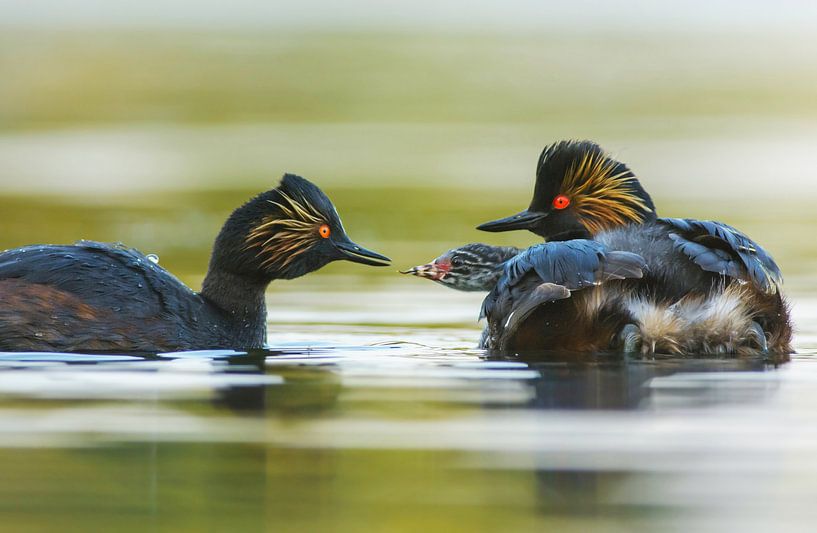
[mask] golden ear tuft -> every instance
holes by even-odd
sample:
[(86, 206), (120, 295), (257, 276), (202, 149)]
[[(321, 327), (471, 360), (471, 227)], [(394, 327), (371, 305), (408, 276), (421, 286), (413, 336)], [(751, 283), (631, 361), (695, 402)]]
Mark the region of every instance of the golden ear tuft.
[[(287, 266), (316, 243), (319, 238), (324, 238), (322, 232), (323, 226), (329, 227), (325, 223), (323, 215), (305, 199), (297, 200), (289, 196), (282, 191), (278, 191), (281, 198), (281, 202), (268, 201), (277, 207), (280, 212), (263, 218), (261, 223), (252, 229), (247, 237), (245, 249), (258, 248), (258, 255), (262, 260), (262, 266), (269, 267), (283, 268)], [(315, 227), (320, 228), (316, 234)]]
[(568, 169), (563, 180), (561, 194), (571, 199), (575, 210), (586, 227), (593, 234), (608, 228), (633, 223), (642, 223), (645, 218), (644, 213), (651, 211), (645, 200), (638, 196), (632, 184), (636, 179), (627, 168), (617, 173), (614, 172), (619, 163), (602, 153), (586, 153), (576, 165), (575, 161)]

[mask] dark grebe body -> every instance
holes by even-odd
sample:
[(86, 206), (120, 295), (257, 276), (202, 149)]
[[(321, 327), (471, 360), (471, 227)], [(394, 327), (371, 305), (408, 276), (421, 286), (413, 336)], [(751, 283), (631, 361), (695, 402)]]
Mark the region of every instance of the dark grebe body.
[(0, 350), (82, 352), (156, 352), (216, 348), (244, 349), (262, 347), (266, 340), (265, 289), (272, 280), (296, 278), (335, 260), (344, 259), (372, 265), (388, 265), (388, 259), (350, 242), (333, 205), (317, 187), (299, 176), (285, 175), (279, 187), (263, 193), (237, 209), (226, 222), (215, 243), (201, 292), (196, 293), (144, 254), (124, 246), (85, 241), (66, 246), (48, 245), (27, 246), (0, 253)]
[[(480, 344), (486, 348), (507, 351), (554, 349), (584, 351), (613, 349), (628, 352), (683, 354), (734, 354), (787, 353), (791, 351), (792, 327), (787, 304), (779, 288), (783, 277), (771, 256), (756, 243), (735, 228), (719, 222), (688, 219), (658, 218), (652, 199), (626, 165), (609, 157), (597, 144), (587, 141), (562, 141), (546, 147), (538, 160), (535, 190), (528, 210), (478, 226), (487, 232), (527, 229), (548, 241), (520, 252), (503, 253), (503, 248), (480, 244), (452, 250), (430, 263), (407, 271), (457, 289), (490, 291), (482, 307), (489, 324)], [(481, 256), (460, 273), (452, 267), (450, 259), (470, 247), (469, 254)]]
[[(596, 324), (598, 342), (590, 343), (593, 350), (613, 328), (623, 320), (627, 321), (616, 336), (626, 351), (685, 353), (715, 352), (743, 354), (791, 351), (792, 329), (788, 307), (780, 291), (781, 273), (771, 256), (749, 237), (732, 227), (719, 222), (688, 219), (658, 218), (652, 199), (629, 168), (606, 154), (598, 145), (589, 141), (561, 141), (545, 147), (538, 161), (534, 193), (529, 208), (516, 215), (483, 224), (478, 228), (487, 231), (529, 230), (553, 243), (574, 239), (591, 239), (611, 251), (623, 251), (637, 254), (645, 260), (643, 276), (596, 289), (580, 298), (592, 303), (561, 303), (550, 310), (540, 310), (530, 315), (530, 323), (518, 330), (525, 340), (503, 342), (503, 348), (514, 349), (561, 347), (546, 339), (552, 335), (571, 335), (564, 321), (580, 324)], [(543, 331), (553, 329), (551, 316), (559, 316), (558, 332)], [(505, 318), (501, 313), (493, 318), (497, 328)], [(610, 298), (599, 296), (618, 291), (617, 295)], [(585, 335), (581, 327), (575, 327), (577, 335)]]

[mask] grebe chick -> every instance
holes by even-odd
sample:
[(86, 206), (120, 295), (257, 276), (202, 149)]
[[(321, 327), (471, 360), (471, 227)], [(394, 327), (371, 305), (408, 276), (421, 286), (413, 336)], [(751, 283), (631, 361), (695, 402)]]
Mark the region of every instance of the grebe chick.
[(502, 274), (502, 267), (505, 262), (521, 252), (520, 248), (493, 246), (481, 243), (473, 243), (449, 250), (427, 264), (416, 266), (400, 272), (404, 274), (410, 274), (431, 280), (456, 290), (472, 292), (480, 291), (487, 292), (493, 289)]

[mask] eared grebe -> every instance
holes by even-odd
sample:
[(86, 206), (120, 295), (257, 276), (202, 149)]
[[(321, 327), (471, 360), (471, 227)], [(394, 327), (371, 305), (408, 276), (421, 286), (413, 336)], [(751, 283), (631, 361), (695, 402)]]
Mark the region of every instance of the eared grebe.
[[(788, 306), (780, 290), (781, 272), (769, 254), (741, 232), (721, 222), (658, 218), (652, 200), (626, 165), (607, 156), (597, 144), (587, 141), (562, 141), (546, 147), (539, 158), (534, 194), (529, 208), (516, 215), (480, 225), (479, 229), (490, 231), (526, 229), (551, 241), (588, 238), (610, 250), (635, 253), (645, 261), (642, 278), (610, 283), (605, 290), (594, 290), (580, 302), (558, 302), (533, 311), (512, 338), (505, 339), (502, 348), (510, 350), (557, 347), (545, 331), (568, 327), (553, 317), (595, 324), (626, 321), (609, 341), (627, 351), (674, 353), (727, 353), (746, 354), (791, 352), (791, 329)], [(493, 291), (513, 291), (517, 278), (502, 278)], [(492, 313), (488, 305), (489, 328), (509, 319), (503, 312)], [(502, 301), (502, 295), (492, 293), (486, 301)], [(596, 349), (598, 342), (587, 348)]]
[(384, 267), (390, 259), (358, 246), (348, 238), (332, 202), (317, 186), (298, 176), (286, 174), (277, 188), (264, 192), (232, 212), (215, 241), (207, 274), (198, 294), (143, 254), (124, 246), (82, 241), (74, 245), (35, 245), (0, 252), (0, 349), (17, 351), (150, 352), (216, 348), (261, 348), (266, 340), (265, 288), (274, 279), (294, 279), (340, 259)]

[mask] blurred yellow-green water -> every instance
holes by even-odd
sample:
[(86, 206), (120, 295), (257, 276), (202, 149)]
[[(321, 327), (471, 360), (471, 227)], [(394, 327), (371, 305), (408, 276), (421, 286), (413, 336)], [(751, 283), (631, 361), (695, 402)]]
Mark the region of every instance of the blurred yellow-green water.
[[(0, 35), (0, 248), (88, 239), (119, 241), (160, 256), (161, 264), (198, 289), (214, 236), (230, 211), (251, 196), (275, 185), (283, 172), (297, 172), (321, 185), (334, 201), (353, 240), (392, 257), (394, 269), (335, 263), (303, 279), (273, 283), (268, 293), (270, 352), (177, 354), (153, 358), (0, 354), (0, 531), (539, 531), (550, 529), (569, 531), (808, 531), (815, 520), (815, 368), (817, 304), (813, 289), (817, 252), (813, 236), (817, 126), (817, 42), (809, 31), (675, 30), (634, 23), (586, 28), (549, 23), (547, 31), (309, 28), (135, 27), (5, 27)], [(592, 138), (632, 166), (664, 215), (721, 219), (746, 231), (774, 254), (785, 274), (798, 325), (798, 354), (790, 363), (710, 359), (627, 361), (612, 357), (493, 360), (476, 349), (480, 295), (458, 293), (395, 273), (465, 242), (525, 245), (536, 241), (531, 234), (479, 234), (475, 225), (527, 206), (537, 154), (545, 144), (563, 138)]]

